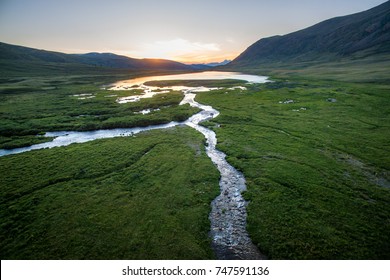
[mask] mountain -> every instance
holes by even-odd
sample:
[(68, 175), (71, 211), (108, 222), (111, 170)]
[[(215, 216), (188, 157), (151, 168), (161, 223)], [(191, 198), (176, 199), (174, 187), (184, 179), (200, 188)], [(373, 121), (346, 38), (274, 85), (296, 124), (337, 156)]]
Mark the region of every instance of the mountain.
[(221, 62), (215, 62), (200, 64), (190, 64), (190, 66), (196, 69), (201, 70), (206, 70), (210, 69), (214, 67), (221, 66), (225, 65), (231, 62), (231, 60), (225, 60)]
[(0, 42), (0, 65), (1, 73), (25, 73), (34, 72), (38, 74), (53, 72), (69, 73), (78, 72), (108, 72), (128, 70), (150, 70), (173, 71), (190, 71), (195, 69), (188, 65), (173, 61), (161, 59), (137, 59), (110, 53), (64, 54), (66, 53), (55, 52), (7, 44)]
[(131, 58), (124, 56), (118, 55), (111, 53), (95, 53), (79, 54), (71, 54), (72, 57), (78, 58), (80, 62), (91, 65), (103, 67), (107, 67), (120, 69), (143, 70), (190, 70), (194, 69), (191, 66), (177, 62), (169, 60), (159, 59), (139, 59)]
[(366, 56), (380, 54), (390, 54), (390, 0), (385, 3), (366, 11), (350, 15), (333, 18), (319, 23), (305, 29), (282, 36), (275, 36), (261, 39), (249, 47), (228, 65), (229, 68), (250, 67), (263, 64), (317, 61), (326, 61), (355, 56), (358, 54)]
[(222, 66), (227, 64), (231, 62), (231, 60), (227, 60), (225, 59), (224, 61), (220, 62), (215, 62), (204, 64), (211, 67)]

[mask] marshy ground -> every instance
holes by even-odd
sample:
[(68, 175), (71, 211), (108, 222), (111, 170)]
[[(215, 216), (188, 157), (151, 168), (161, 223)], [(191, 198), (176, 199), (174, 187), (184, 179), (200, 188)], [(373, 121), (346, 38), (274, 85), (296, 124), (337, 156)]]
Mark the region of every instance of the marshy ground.
[[(248, 85), (242, 82), (228, 82), (229, 86), (245, 86), (246, 90), (239, 88), (232, 90), (221, 89), (197, 94), (197, 101), (216, 108), (221, 115), (203, 124), (216, 132), (218, 139), (217, 148), (226, 154), (228, 162), (245, 175), (248, 190), (243, 195), (248, 201), (248, 230), (253, 242), (271, 259), (388, 259), (390, 250), (390, 191), (389, 187), (390, 121), (389, 85), (385, 83), (352, 83), (327, 80), (273, 77), (274, 83)], [(131, 137), (108, 139), (9, 156), (1, 157), (0, 251), (2, 259), (205, 259), (214, 257), (208, 236), (210, 203), (219, 193), (219, 173), (205, 153), (203, 135), (187, 127), (177, 127), (168, 130), (147, 132)], [(196, 108), (179, 104), (183, 97), (181, 92), (164, 93), (135, 103), (117, 104), (117, 97), (100, 88), (110, 79), (80, 77), (58, 81), (36, 81), (28, 88), (18, 80), (2, 80), (0, 134), (2, 148), (30, 145), (47, 139), (36, 137), (38, 133), (53, 130), (88, 130), (117, 127), (128, 127), (184, 120), (196, 112)], [(81, 99), (76, 94), (94, 94), (95, 98)], [(224, 87), (221, 81), (213, 81), (206, 86)], [(135, 112), (162, 108), (145, 115)], [(115, 95), (127, 96), (128, 92), (117, 91)]]

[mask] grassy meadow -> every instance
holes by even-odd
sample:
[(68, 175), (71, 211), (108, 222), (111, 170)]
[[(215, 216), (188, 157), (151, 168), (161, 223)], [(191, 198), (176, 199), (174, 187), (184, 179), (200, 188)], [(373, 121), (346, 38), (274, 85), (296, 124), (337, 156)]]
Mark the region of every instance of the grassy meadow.
[(0, 158), (1, 180), (0, 237), (1, 259), (208, 259), (214, 257), (208, 240), (210, 203), (218, 193), (218, 173), (205, 153), (203, 136), (190, 128), (179, 127), (161, 131), (154, 131), (142, 133), (135, 136), (94, 141), (83, 144), (74, 144), (66, 147), (41, 150)]
[(227, 154), (228, 161), (245, 174), (248, 189), (243, 196), (250, 202), (248, 206), (248, 230), (255, 244), (272, 259), (390, 259), (390, 253), (390, 111), (390, 84), (350, 83), (333, 81), (307, 80), (301, 78), (279, 79), (275, 78), (273, 83), (248, 86), (248, 90), (227, 91), (223, 90), (197, 94), (197, 101), (211, 105), (221, 112), (220, 116), (205, 124), (216, 132), (218, 139), (218, 148)]
[[(138, 102), (122, 104), (116, 102), (116, 98), (139, 94), (140, 90), (120, 91), (109, 91), (103, 88), (114, 81), (114, 77), (86, 76), (62, 76), (58, 77), (45, 77), (39, 78), (33, 77), (4, 79), (0, 85), (0, 148), (12, 148), (35, 144), (49, 140), (44, 137), (35, 137), (47, 131), (76, 130), (81, 131), (101, 129), (133, 127), (167, 123), (171, 121), (183, 121), (199, 110), (186, 105), (178, 106), (183, 96), (181, 92), (174, 92), (157, 95), (149, 99), (142, 99)], [(145, 109), (157, 109), (161, 109), (145, 115), (138, 113)]]
[[(273, 83), (248, 85), (241, 81), (208, 81), (206, 86), (217, 87), (246, 86), (247, 90), (222, 89), (197, 94), (197, 101), (214, 107), (221, 113), (218, 117), (203, 124), (216, 132), (218, 139), (218, 148), (227, 154), (227, 160), (245, 175), (248, 190), (243, 194), (248, 201), (248, 230), (253, 241), (270, 259), (390, 259), (390, 98), (390, 85), (383, 74), (371, 80), (364, 69), (365, 82), (356, 82), (354, 74), (338, 76), (334, 67), (318, 69), (312, 72), (271, 70)], [(208, 259), (214, 257), (208, 240), (210, 203), (218, 194), (219, 174), (205, 153), (203, 135), (187, 127), (177, 127), (172, 129), (142, 133), (132, 137), (108, 139), (0, 157), (0, 253), (2, 259)], [(103, 86), (126, 77), (72, 76), (4, 79), (0, 83), (0, 148), (17, 147), (48, 140), (41, 133), (56, 130), (89, 130), (106, 128), (139, 126), (183, 120), (198, 110), (187, 106), (178, 106), (183, 96), (178, 92), (163, 94), (136, 103), (118, 104), (116, 98), (138, 93), (134, 91), (106, 91)], [(201, 81), (152, 82), (158, 84), (201, 86)], [(162, 109), (145, 115), (136, 112), (154, 108)], [(248, 72), (261, 74), (260, 68)]]

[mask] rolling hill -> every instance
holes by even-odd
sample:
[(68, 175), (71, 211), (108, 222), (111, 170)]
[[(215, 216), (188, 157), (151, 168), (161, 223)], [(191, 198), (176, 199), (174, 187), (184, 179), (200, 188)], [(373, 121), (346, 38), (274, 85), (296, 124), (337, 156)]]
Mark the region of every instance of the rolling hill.
[(271, 67), (276, 64), (280, 66), (283, 64), (292, 66), (294, 63), (327, 62), (342, 60), (347, 58), (356, 59), (360, 59), (378, 55), (386, 55), (390, 54), (390, 0), (385, 3), (366, 11), (350, 15), (333, 18), (319, 23), (305, 29), (281, 36), (275, 36), (261, 39), (249, 47), (229, 64), (228, 63), (227, 68), (250, 68), (267, 65)]
[(34, 73), (42, 75), (42, 74), (55, 72), (68, 73), (114, 72), (120, 72), (124, 70), (148, 70), (171, 71), (190, 71), (195, 69), (189, 65), (173, 61), (161, 59), (137, 59), (110, 53), (64, 54), (66, 53), (55, 52), (7, 44), (5, 43), (0, 43), (0, 65), (1, 73)]

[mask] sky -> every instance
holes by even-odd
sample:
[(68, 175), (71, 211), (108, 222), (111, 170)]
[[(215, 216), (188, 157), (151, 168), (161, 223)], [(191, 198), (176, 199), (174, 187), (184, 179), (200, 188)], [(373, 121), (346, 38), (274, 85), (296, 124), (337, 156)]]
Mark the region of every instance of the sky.
[(333, 17), (351, 14), (369, 9), (385, 2), (385, 0), (238, 0), (86, 0), (0, 0), (0, 42), (68, 53), (110, 52), (136, 58), (161, 58), (174, 60), (186, 63), (197, 63), (216, 62), (234, 58), (256, 41), (262, 38), (277, 35), (283, 35), (304, 28)]

